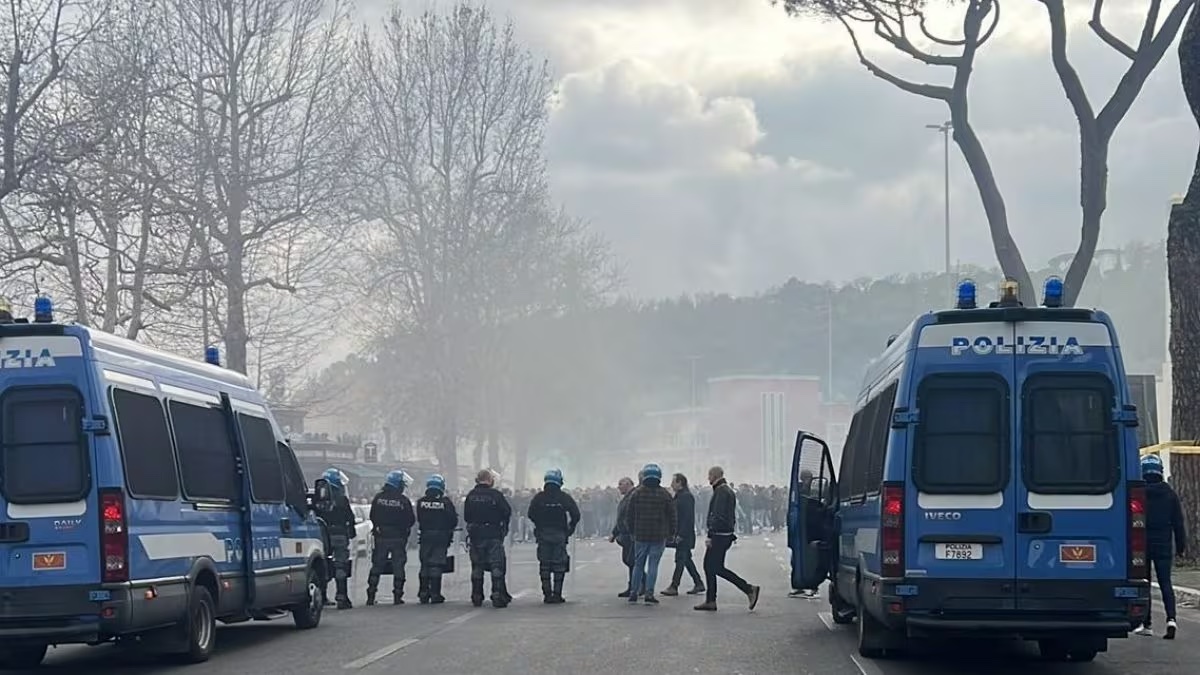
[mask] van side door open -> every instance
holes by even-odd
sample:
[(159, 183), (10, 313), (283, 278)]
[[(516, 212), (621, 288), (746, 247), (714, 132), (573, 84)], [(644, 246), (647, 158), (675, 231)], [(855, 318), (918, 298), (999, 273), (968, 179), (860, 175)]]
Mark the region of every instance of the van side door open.
[(833, 522), (834, 510), (838, 501), (836, 480), (829, 449), (824, 440), (801, 430), (797, 436), (792, 465), (789, 495), (788, 524), (788, 544), (791, 551), (791, 584), (793, 589), (816, 589), (829, 577), (836, 554)]

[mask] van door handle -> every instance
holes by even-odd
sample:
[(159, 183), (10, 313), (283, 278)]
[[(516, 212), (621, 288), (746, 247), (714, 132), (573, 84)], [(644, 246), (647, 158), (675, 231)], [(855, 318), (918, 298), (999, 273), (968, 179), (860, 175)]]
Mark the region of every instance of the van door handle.
[(284, 518), (280, 520), (280, 529), (281, 533), (286, 534), (291, 534), (291, 523), (289, 518)]
[(1036, 511), (1034, 512), (1026, 512), (1018, 514), (1018, 531), (1027, 534), (1044, 534), (1049, 533), (1052, 529), (1052, 513)]

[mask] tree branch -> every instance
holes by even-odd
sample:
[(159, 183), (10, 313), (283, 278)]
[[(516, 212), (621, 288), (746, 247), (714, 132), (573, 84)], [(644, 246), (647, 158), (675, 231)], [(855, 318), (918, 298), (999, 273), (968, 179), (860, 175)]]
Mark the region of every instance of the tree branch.
[(865, 56), (857, 37), (852, 27), (844, 17), (838, 16), (838, 21), (843, 25), (850, 37), (857, 56), (861, 64), (873, 75), (906, 92), (933, 99), (947, 101), (951, 100), (952, 90), (948, 87), (936, 85), (912, 82), (899, 77), (885, 70)]
[[(1092, 17), (1088, 24), (1094, 33), (1105, 43), (1119, 53), (1132, 60), (1136, 59), (1137, 51), (1130, 45), (1106, 29), (1101, 16), (1104, 0), (1094, 0)], [(1160, 0), (1154, 0), (1155, 10), (1155, 17), (1157, 14), (1157, 6)], [(1049, 0), (1041, 0), (1049, 7)]]

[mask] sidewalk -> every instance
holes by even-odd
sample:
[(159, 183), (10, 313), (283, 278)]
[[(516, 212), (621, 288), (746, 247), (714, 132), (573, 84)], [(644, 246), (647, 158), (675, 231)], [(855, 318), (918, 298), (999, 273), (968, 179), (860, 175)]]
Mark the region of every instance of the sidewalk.
[[(1200, 606), (1200, 569), (1192, 568), (1172, 570), (1172, 580), (1178, 605), (1195, 608)], [(1158, 588), (1157, 583), (1153, 583), (1154, 588)]]

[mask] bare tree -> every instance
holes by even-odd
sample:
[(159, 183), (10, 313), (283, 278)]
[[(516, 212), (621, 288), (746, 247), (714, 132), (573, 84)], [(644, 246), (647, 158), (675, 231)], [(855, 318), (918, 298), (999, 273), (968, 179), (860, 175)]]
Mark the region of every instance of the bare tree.
[(164, 114), (172, 84), (161, 77), (162, 14), (152, 0), (126, 0), (113, 7), (106, 21), (96, 27), (89, 42), (79, 49), (77, 62), (62, 75), (63, 88), (55, 100), (61, 116), (90, 120), (91, 135), (98, 139), (89, 152), (67, 166), (49, 166), (27, 177), (23, 191), (13, 195), (3, 213), (5, 268), (19, 270), (28, 262), (38, 289), (64, 299), (63, 306), (77, 322), (134, 338), (191, 292), (186, 277), (156, 274), (153, 268), (176, 263), (179, 256), (186, 257), (190, 248), (179, 215), (182, 209), (170, 199), (173, 145)]
[[(999, 23), (1000, 7), (998, 0), (952, 0), (949, 4), (963, 8), (962, 36), (948, 37), (935, 34), (928, 26), (925, 0), (781, 0), (790, 14), (809, 13), (839, 21), (848, 32), (860, 62), (874, 75), (909, 93), (947, 102), (955, 139), (975, 181), (988, 222), (997, 258), (1005, 275), (1018, 281), (1026, 304), (1036, 302), (1027, 267), (1010, 232), (1004, 200), (982, 144), (969, 119), (968, 88), (978, 53)], [(1080, 128), (1081, 165), (1080, 172), (1082, 219), (1080, 243), (1066, 273), (1064, 303), (1074, 305), (1090, 270), (1106, 205), (1109, 143), (1115, 131), (1174, 38), (1195, 0), (1168, 0), (1171, 6), (1160, 26), (1164, 0), (1149, 0), (1136, 48), (1107, 31), (1102, 20), (1104, 0), (1092, 0), (1091, 28), (1099, 37), (1131, 62), (1105, 106), (1096, 113), (1067, 54), (1067, 26), (1063, 0), (1039, 0), (1046, 8), (1050, 24), (1052, 61)], [(913, 82), (897, 76), (864, 55), (855, 26), (870, 26), (878, 37), (902, 53), (925, 65), (947, 68), (954, 73), (949, 86)]]
[[(964, 0), (961, 35), (952, 37), (935, 34), (929, 27), (924, 10), (926, 0), (771, 0), (783, 4), (790, 15), (811, 14), (838, 21), (846, 30), (861, 64), (873, 75), (908, 93), (945, 102), (949, 110), (954, 140), (959, 147), (975, 181), (988, 222), (994, 249), (1004, 274), (1017, 281), (1026, 303), (1034, 299), (1029, 272), (1009, 229), (1006, 205), (984, 147), (970, 120), (969, 109), (969, 87), (979, 51), (993, 34), (999, 22), (1000, 10), (996, 0)], [(907, 80), (889, 71), (867, 56), (863, 49), (856, 28), (869, 25), (877, 36), (902, 53), (923, 64), (949, 70), (952, 75), (948, 86)], [(933, 50), (920, 47), (919, 43), (931, 43)]]
[[(187, 112), (178, 119), (179, 131), (194, 151), (194, 170), (186, 195), (191, 199), (193, 238), (199, 250), (197, 260), (175, 271), (199, 278), (196, 332), (218, 336), (224, 342), (229, 367), (246, 373), (249, 361), (254, 294), (297, 293), (327, 266), (339, 249), (347, 224), (343, 204), (350, 185), (347, 169), (354, 156), (354, 144), (346, 132), (352, 93), (345, 68), (349, 54), (348, 14), (342, 3), (322, 0), (166, 0), (171, 12), (171, 67), (188, 86), (180, 101)], [(260, 324), (262, 330), (295, 331), (296, 325)]]
[(382, 361), (404, 358), (406, 388), (421, 395), (407, 397), (449, 480), (457, 473), (457, 448), (461, 436), (490, 437), (494, 456), (498, 451), (495, 433), (500, 417), (495, 359), (501, 324), (536, 307), (542, 307), (564, 275), (552, 272), (573, 256), (583, 257), (590, 246), (577, 225), (550, 210), (542, 148), (552, 84), (547, 65), (534, 59), (515, 39), (511, 25), (498, 25), (487, 10), (461, 3), (443, 15), (432, 11), (412, 17), (395, 10), (386, 22), (381, 39), (365, 31), (356, 51), (364, 85), (363, 135), (364, 143), (359, 212), (371, 224), (363, 254), (374, 280), (377, 313), (387, 319), (376, 343)]
[(1082, 219), (1080, 243), (1068, 269), (1065, 281), (1064, 304), (1074, 305), (1090, 269), (1099, 237), (1102, 217), (1107, 205), (1108, 151), (1113, 134), (1140, 93), (1146, 80), (1157, 66), (1176, 37), (1195, 0), (1168, 0), (1169, 10), (1160, 23), (1164, 0), (1150, 0), (1135, 47), (1106, 29), (1103, 18), (1104, 0), (1092, 0), (1092, 16), (1089, 26), (1098, 37), (1130, 62), (1107, 102), (1096, 112), (1078, 75), (1067, 54), (1068, 31), (1064, 0), (1041, 0), (1049, 17), (1052, 61), (1065, 93), (1078, 121), (1081, 153), (1080, 180)]

